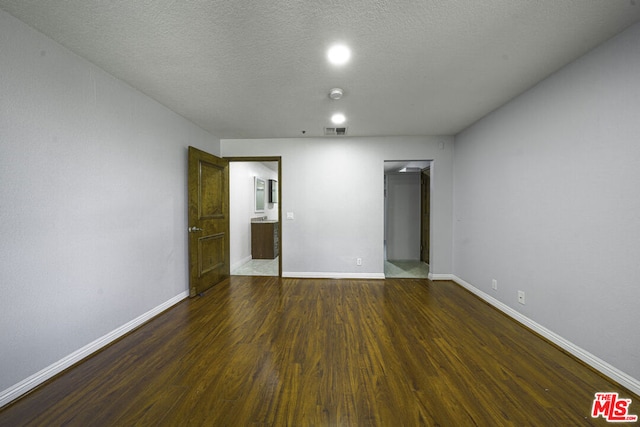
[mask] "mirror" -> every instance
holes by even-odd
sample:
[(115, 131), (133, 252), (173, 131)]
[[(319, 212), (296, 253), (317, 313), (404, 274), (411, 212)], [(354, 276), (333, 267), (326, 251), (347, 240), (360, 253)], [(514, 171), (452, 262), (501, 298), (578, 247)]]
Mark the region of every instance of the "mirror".
[(265, 198), (266, 194), (265, 187), (265, 181), (255, 176), (255, 212), (264, 212), (265, 208)]

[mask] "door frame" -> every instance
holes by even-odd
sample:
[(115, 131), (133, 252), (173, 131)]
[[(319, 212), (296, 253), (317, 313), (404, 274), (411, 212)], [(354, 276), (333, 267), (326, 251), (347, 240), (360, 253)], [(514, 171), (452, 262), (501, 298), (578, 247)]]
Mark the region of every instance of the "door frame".
[[(231, 156), (222, 158), (229, 161), (229, 163), (234, 162), (278, 162), (278, 217), (279, 223), (278, 232), (279, 246), (278, 269), (278, 277), (282, 278), (282, 261), (283, 257), (282, 224), (282, 160), (281, 156), (248, 156), (246, 157)], [(233, 235), (229, 234), (229, 240), (233, 239)]]
[[(417, 197), (421, 205), (422, 202), (422, 174), (424, 169), (430, 169), (430, 189), (433, 189), (433, 175), (435, 159), (426, 159), (413, 159), (395, 160), (385, 159), (382, 163), (394, 163), (394, 166), (402, 167), (404, 163), (408, 167), (420, 167), (415, 172), (420, 174), (420, 193)], [(383, 234), (384, 256), (384, 261), (388, 261), (387, 246), (387, 240), (388, 198), (387, 200), (388, 192), (387, 171), (383, 167), (383, 190), (384, 198), (383, 221), (384, 226)], [(429, 271), (433, 262), (433, 247), (434, 247), (432, 222), (434, 202), (432, 190), (430, 192), (429, 209), (430, 215), (429, 222), (430, 230), (428, 242), (429, 248)], [(422, 210), (420, 207), (420, 222), (416, 231), (420, 234), (420, 239), (422, 239)], [(420, 249), (420, 260), (422, 263), (422, 254)], [(391, 172), (389, 174), (397, 173), (399, 172)]]
[[(420, 183), (421, 203), (420, 226), (421, 253), (420, 255), (421, 261), (426, 263), (430, 268), (431, 264), (431, 163), (430, 165), (421, 170)], [(426, 261), (423, 255), (425, 251), (422, 246), (422, 242), (426, 242), (427, 246), (426, 255)], [(425, 201), (427, 202), (427, 217), (423, 216)], [(425, 175), (427, 177), (428, 187), (425, 183)], [(425, 231), (425, 219), (427, 221), (426, 234)], [(425, 234), (427, 235), (425, 240)]]

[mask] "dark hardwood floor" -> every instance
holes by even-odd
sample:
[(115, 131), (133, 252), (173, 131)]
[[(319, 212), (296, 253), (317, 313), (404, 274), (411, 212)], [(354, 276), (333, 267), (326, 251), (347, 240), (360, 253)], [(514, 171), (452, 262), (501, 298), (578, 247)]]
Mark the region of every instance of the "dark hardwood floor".
[(640, 414), (640, 398), (611, 382), (451, 282), (432, 282), (422, 279), (358, 280), (290, 279), (233, 276), (200, 297), (183, 302), (67, 372), (0, 411), (0, 426), (42, 425), (53, 426), (129, 426), (136, 425), (271, 426), (438, 426), (545, 426), (608, 425), (604, 419), (589, 416), (595, 392), (616, 391), (633, 401), (629, 413)]

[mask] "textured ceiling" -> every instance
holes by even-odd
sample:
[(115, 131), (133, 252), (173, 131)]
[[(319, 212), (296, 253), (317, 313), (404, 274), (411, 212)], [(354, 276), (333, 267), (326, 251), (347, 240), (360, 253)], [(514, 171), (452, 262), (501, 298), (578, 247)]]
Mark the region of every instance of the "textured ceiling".
[[(221, 138), (254, 138), (293, 137), (322, 135), (332, 113), (339, 110), (347, 116), (348, 136), (414, 135), (453, 135), (600, 43), (640, 20), (640, 0), (403, 0), (341, 0), (321, 1), (289, 0), (193, 0), (0, 0), (1, 8)], [(341, 69), (327, 64), (324, 52), (334, 41), (347, 43), (352, 49), (352, 61)], [(335, 86), (345, 89), (345, 95), (339, 102), (328, 99), (328, 91)]]

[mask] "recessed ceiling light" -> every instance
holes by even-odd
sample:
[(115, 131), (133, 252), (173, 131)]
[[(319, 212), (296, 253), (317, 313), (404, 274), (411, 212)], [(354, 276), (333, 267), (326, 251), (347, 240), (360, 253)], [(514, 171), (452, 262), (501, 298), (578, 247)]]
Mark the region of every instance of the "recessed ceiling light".
[(342, 124), (346, 121), (346, 117), (343, 115), (345, 114), (337, 113), (331, 117), (332, 124), (333, 123), (337, 125)]
[(351, 53), (348, 47), (343, 45), (335, 45), (329, 49), (327, 55), (328, 59), (332, 64), (337, 65), (342, 65), (349, 61)]

